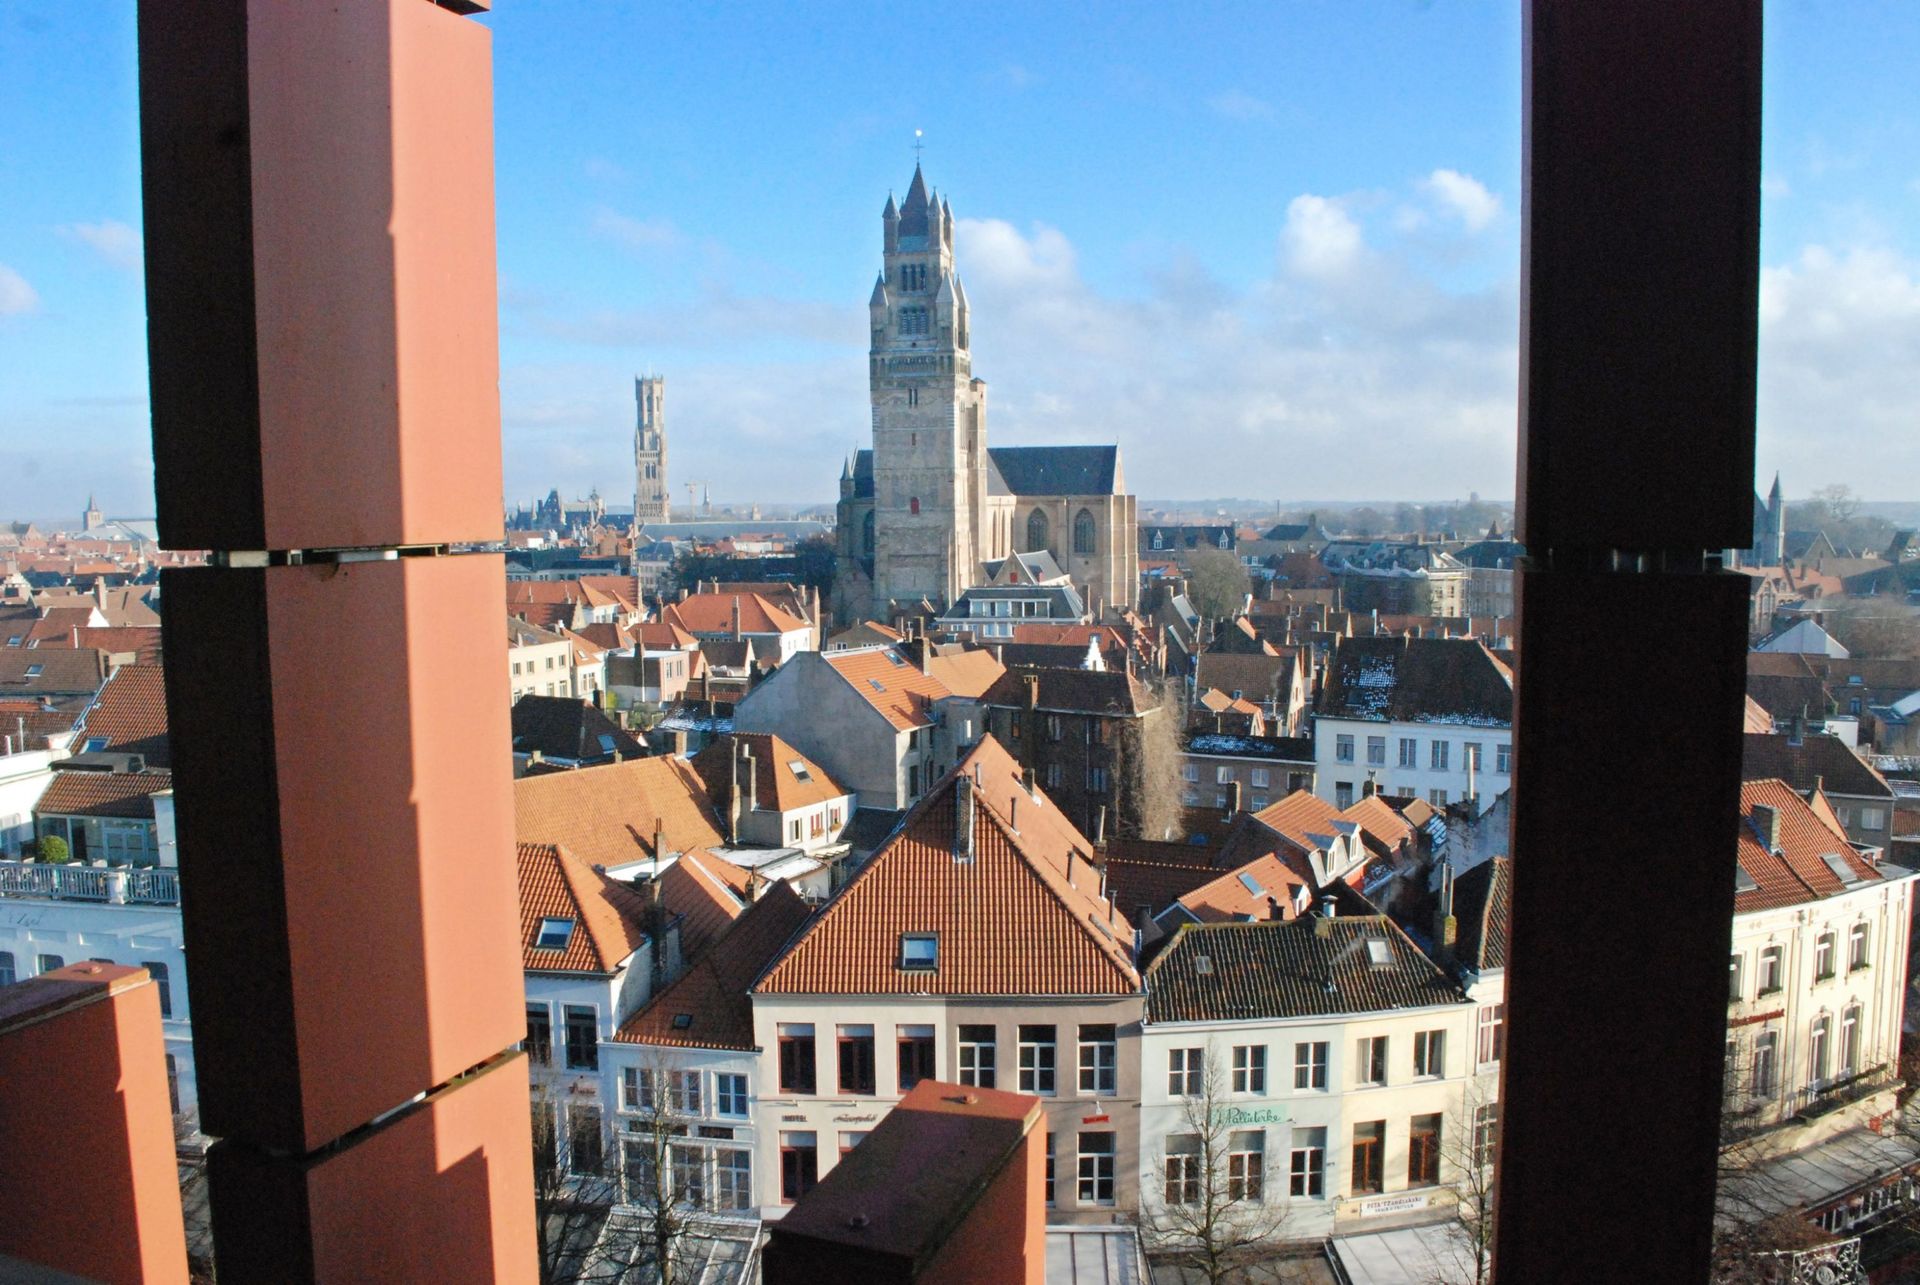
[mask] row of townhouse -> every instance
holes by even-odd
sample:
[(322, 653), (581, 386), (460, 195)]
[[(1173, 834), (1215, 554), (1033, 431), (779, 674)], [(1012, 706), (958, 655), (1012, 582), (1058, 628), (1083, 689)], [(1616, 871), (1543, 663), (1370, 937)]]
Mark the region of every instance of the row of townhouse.
[[(1476, 853), (1465, 868), (1437, 864), (1432, 922), (1410, 925), (1380, 913), (1356, 886), (1369, 864), (1357, 826), (1331, 826), (1330, 845), (1295, 861), (1309, 873), (1287, 900), (1196, 898), (1153, 923), (1168, 934), (1142, 967), (1141, 936), (1107, 897), (1092, 845), (989, 737), (911, 811), (898, 832), (821, 908), (773, 882), (677, 977), (603, 1036), (593, 1056), (599, 1084), (570, 1098), (560, 1134), (618, 1177), (652, 1182), (659, 1121), (668, 1120), (669, 1185), (681, 1199), (739, 1217), (777, 1218), (865, 1137), (912, 1086), (927, 1078), (1029, 1093), (1042, 1099), (1048, 1156), (1042, 1192), (1052, 1223), (1169, 1219), (1170, 1206), (1221, 1195), (1274, 1216), (1284, 1239), (1310, 1239), (1451, 1216), (1480, 1189), (1496, 1148), (1511, 861)], [(1768, 781), (1746, 786), (1730, 1026), (1729, 1104), (1779, 1151), (1800, 1148), (1884, 1110), (1891, 1095), (1913, 876), (1848, 843), (1825, 803)], [(1273, 815), (1281, 831), (1314, 799)], [(1220, 876), (1233, 879), (1275, 856), (1270, 853)]]

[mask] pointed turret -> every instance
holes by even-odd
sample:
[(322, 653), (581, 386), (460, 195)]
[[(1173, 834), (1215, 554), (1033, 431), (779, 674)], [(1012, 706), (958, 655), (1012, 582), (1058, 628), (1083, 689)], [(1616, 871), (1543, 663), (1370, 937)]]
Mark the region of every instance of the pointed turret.
[(891, 190), (883, 210), (883, 220), (890, 221), (898, 220), (898, 212)]
[(889, 301), (884, 270), (883, 271), (877, 274), (876, 283), (870, 298), (870, 308), (885, 310)]
[(926, 237), (929, 233), (929, 200), (928, 191), (920, 168), (918, 163), (908, 191), (899, 211), (898, 234), (903, 237), (910, 236)]
[(897, 252), (899, 215), (891, 191), (883, 211), (883, 249), (885, 253)]
[(949, 204), (943, 196), (941, 200), (943, 227), (943, 237), (949, 246), (951, 245), (954, 225), (953, 215)]

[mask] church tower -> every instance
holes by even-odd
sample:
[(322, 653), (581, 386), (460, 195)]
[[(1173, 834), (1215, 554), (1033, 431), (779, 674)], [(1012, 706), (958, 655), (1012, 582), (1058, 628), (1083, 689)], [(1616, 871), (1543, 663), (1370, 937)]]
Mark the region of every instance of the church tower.
[(883, 263), (870, 299), (870, 396), (873, 428), (874, 612), (883, 620), (888, 602), (927, 599), (938, 606), (950, 603), (965, 589), (980, 582), (988, 475), (985, 433), (985, 384), (971, 376), (969, 304), (953, 263), (953, 212), (926, 184), (917, 165), (905, 199), (897, 209), (890, 195), (882, 215)]
[(636, 485), (634, 507), (635, 527), (648, 523), (664, 523), (670, 521), (666, 434), (664, 422), (664, 377), (649, 376), (636, 379), (637, 415), (635, 433)]

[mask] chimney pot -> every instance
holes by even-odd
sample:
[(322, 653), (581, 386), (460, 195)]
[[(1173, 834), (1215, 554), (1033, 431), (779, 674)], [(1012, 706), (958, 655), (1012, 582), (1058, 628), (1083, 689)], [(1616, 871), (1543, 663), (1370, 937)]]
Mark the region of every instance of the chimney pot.
[(1330, 895), (1323, 898), (1321, 905), (1321, 913), (1323, 918), (1332, 919), (1337, 917), (1336, 899)]

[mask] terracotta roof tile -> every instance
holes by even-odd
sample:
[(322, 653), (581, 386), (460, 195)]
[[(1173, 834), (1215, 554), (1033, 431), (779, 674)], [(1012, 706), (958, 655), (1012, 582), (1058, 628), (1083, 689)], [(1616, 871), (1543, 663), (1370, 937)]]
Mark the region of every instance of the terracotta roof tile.
[(824, 769), (776, 735), (768, 733), (736, 733), (716, 738), (690, 761), (707, 785), (710, 799), (723, 814), (730, 804), (735, 746), (744, 744), (754, 756), (756, 805), (761, 809), (784, 812), (849, 796), (850, 792), (836, 782)]
[(806, 921), (811, 909), (781, 880), (727, 927), (722, 936), (681, 977), (632, 1018), (612, 1037), (617, 1042), (717, 1049), (748, 1050), (755, 1049), (750, 987)]
[(661, 613), (663, 620), (676, 624), (693, 633), (730, 633), (733, 627), (734, 603), (739, 604), (741, 632), (758, 634), (791, 632), (811, 628), (807, 621), (781, 609), (761, 595), (754, 593), (709, 592), (693, 594), (682, 600), (668, 605)]
[(685, 762), (671, 757), (649, 757), (624, 762), (521, 778), (514, 783), (517, 841), (562, 844), (588, 865), (612, 866), (653, 858), (656, 821), (661, 826), (666, 853), (702, 848), (724, 842), (721, 822), (708, 801), (704, 784)]
[(668, 911), (681, 919), (681, 948), (684, 957), (690, 960), (700, 958), (708, 947), (750, 904), (749, 873), (703, 850), (685, 852), (659, 877), (661, 902)]
[[(1294, 893), (1307, 884), (1277, 855), (1267, 855), (1218, 876), (1178, 898), (1178, 904), (1196, 919), (1206, 923), (1293, 917), (1295, 912)], [(1278, 905), (1277, 915), (1269, 903), (1269, 897)]]
[[(1736, 913), (1815, 902), (1848, 890), (1849, 884), (1877, 882), (1886, 876), (1857, 852), (1832, 819), (1825, 819), (1783, 780), (1745, 781), (1741, 793), (1742, 820), (1737, 843), (1737, 863), (1746, 880), (1736, 883)], [(1779, 821), (1779, 848), (1771, 851), (1760, 837), (1763, 815), (1755, 812), (1757, 805), (1776, 809)], [(1827, 858), (1850, 874), (1844, 881)]]
[(1351, 821), (1360, 826), (1363, 833), (1382, 849), (1390, 852), (1404, 843), (1413, 843), (1415, 836), (1412, 826), (1378, 794), (1363, 798), (1338, 814), (1338, 819)]
[(928, 671), (955, 695), (976, 698), (984, 694), (1006, 670), (990, 651), (970, 650), (952, 654), (936, 654), (927, 663)]
[[(598, 873), (560, 846), (549, 843), (522, 843), (517, 846), (524, 969), (528, 971), (610, 974), (646, 941), (644, 926), (648, 908), (645, 901), (626, 885)], [(536, 949), (545, 919), (567, 920), (573, 925), (563, 950)]]
[(1252, 816), (1253, 820), (1302, 851), (1318, 846), (1312, 836), (1333, 834), (1333, 824), (1342, 815), (1332, 804), (1305, 790), (1299, 790)]
[(74, 741), (76, 749), (97, 736), (107, 738), (105, 751), (142, 754), (149, 768), (170, 766), (170, 745), (163, 669), (157, 665), (138, 664), (123, 666), (108, 679), (85, 714)]
[(821, 654), (822, 659), (897, 729), (908, 730), (931, 725), (930, 704), (953, 694), (943, 681), (925, 674), (893, 648), (873, 648)]
[[(989, 736), (911, 812), (898, 833), (866, 862), (755, 987), (756, 992), (821, 994), (1114, 995), (1137, 991), (1139, 977), (1131, 961), (1132, 928), (1098, 893), (1098, 876), (1087, 859), (1092, 847), (1043, 795), (1027, 796), (1015, 761)], [(926, 932), (937, 936), (938, 966), (924, 971), (898, 967), (901, 937)], [(974, 859), (955, 861), (957, 799), (964, 793), (971, 800)]]
[(36, 815), (80, 815), (106, 817), (152, 818), (154, 814), (151, 795), (171, 788), (171, 773), (163, 771), (120, 773), (81, 771), (56, 771), (34, 808)]

